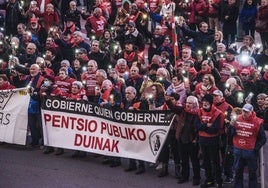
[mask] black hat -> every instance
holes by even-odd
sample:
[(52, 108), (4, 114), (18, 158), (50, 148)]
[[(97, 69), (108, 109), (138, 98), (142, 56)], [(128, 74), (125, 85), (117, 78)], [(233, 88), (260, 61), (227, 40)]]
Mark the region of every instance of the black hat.
[(125, 44), (134, 44), (132, 40), (127, 40), (126, 39)]
[(205, 95), (202, 99), (202, 101), (206, 101), (210, 103), (211, 104), (213, 104), (213, 96), (209, 94), (205, 94)]
[(237, 53), (234, 49), (230, 48), (226, 50), (226, 52), (234, 55), (237, 55)]
[(76, 21), (74, 17), (67, 17), (66, 19), (66, 23), (67, 21), (71, 21), (75, 23)]
[(85, 54), (87, 54), (87, 50), (84, 48), (79, 48), (78, 51), (78, 53)]
[(69, 30), (67, 30), (63, 32), (63, 35), (66, 36), (69, 34), (71, 35), (73, 33)]

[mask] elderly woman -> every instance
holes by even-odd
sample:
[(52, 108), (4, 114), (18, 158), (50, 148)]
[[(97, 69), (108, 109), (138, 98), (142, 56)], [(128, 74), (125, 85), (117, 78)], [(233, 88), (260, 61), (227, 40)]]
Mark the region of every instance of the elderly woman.
[(199, 150), (197, 138), (198, 138), (197, 132), (194, 123), (194, 121), (197, 116), (199, 108), (199, 104), (197, 98), (193, 96), (188, 96), (186, 100), (186, 105), (184, 109), (182, 112), (175, 121), (178, 120), (176, 133), (176, 137), (179, 142), (182, 161), (182, 175), (178, 182), (180, 184), (188, 181), (190, 173), (190, 170), (189, 159), (191, 159), (191, 161), (193, 169), (193, 176), (194, 174), (192, 185), (196, 186), (200, 184), (200, 166), (198, 156), (198, 152)]

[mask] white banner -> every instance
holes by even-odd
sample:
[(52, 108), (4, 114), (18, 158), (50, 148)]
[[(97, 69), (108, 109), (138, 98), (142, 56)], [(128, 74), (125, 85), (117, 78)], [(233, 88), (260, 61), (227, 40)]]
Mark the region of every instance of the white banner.
[(164, 143), (172, 121), (174, 116), (173, 113), (166, 111), (142, 112), (124, 111), (118, 111), (102, 108), (94, 104), (84, 102), (65, 100), (60, 100), (56, 98), (49, 98), (43, 101), (42, 110), (42, 119), (44, 139), (44, 144), (50, 146), (91, 152), (105, 155), (137, 159), (145, 161), (155, 162), (159, 154)]
[(0, 141), (3, 142), (15, 144), (25, 145), (26, 143), (27, 126), (28, 120), (28, 108), (30, 96), (27, 93), (26, 88), (19, 88), (21, 89), (7, 90), (0, 91)]
[[(260, 160), (261, 176), (261, 188), (267, 188), (268, 186), (268, 138), (266, 142), (263, 146), (260, 151), (260, 156), (261, 162)], [(267, 139), (268, 137), (268, 131), (265, 131), (266, 137)]]

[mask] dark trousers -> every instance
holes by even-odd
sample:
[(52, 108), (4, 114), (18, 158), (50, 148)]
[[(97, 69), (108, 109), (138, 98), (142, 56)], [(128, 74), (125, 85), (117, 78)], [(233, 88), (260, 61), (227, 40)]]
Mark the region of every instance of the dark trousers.
[(191, 159), (192, 166), (193, 168), (193, 172), (194, 176), (193, 179), (200, 179), (200, 165), (198, 157), (199, 145), (196, 143), (180, 143), (180, 147), (182, 163), (182, 178), (185, 179), (189, 180), (190, 170), (189, 159)]
[[(203, 156), (206, 180), (208, 182), (212, 182), (214, 181), (214, 177), (216, 177), (216, 181), (218, 184), (222, 184), (221, 171), (219, 153), (219, 145), (206, 145), (202, 144), (200, 145), (202, 152)], [(216, 173), (215, 174), (215, 176), (214, 176), (212, 172)]]
[(237, 188), (243, 188), (243, 177), (244, 167), (247, 166), (249, 171), (249, 178), (248, 187), (251, 188), (256, 188), (257, 186), (257, 177), (256, 172), (258, 165), (257, 155), (254, 150), (245, 150), (234, 148), (234, 157), (235, 177), (235, 183), (234, 187)]
[(132, 167), (136, 167), (136, 161), (138, 161), (138, 168), (145, 168), (145, 162), (140, 160), (130, 159), (129, 160), (129, 166)]
[(181, 158), (179, 152), (178, 141), (176, 139), (175, 134), (175, 130), (170, 130), (168, 134), (167, 138), (161, 151), (158, 159), (159, 161), (167, 164), (169, 160), (170, 152), (170, 148), (173, 155), (175, 164), (179, 164), (181, 160)]
[(39, 143), (39, 141), (42, 137), (42, 133), (41, 118), (41, 114), (39, 113), (34, 113), (36, 114), (30, 113), (28, 113), (28, 126), (30, 129), (32, 142), (30, 143), (33, 145), (38, 145)]
[(228, 143), (230, 142), (226, 141), (232, 138), (228, 138), (225, 134), (220, 137), (221, 141), (220, 152), (221, 152), (222, 164), (224, 175), (229, 178), (233, 178), (233, 163), (234, 159), (233, 154), (233, 146)]

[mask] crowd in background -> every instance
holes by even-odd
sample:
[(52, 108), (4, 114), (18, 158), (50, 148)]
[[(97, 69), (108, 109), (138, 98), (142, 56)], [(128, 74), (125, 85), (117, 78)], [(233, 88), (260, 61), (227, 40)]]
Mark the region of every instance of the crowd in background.
[[(96, 103), (105, 108), (133, 110), (172, 110), (177, 114), (155, 167), (159, 170), (159, 178), (168, 175), (168, 165), (171, 151), (175, 164), (176, 176), (181, 184), (189, 180), (189, 159), (191, 159), (194, 174), (193, 186), (200, 185), (200, 158), (202, 159), (206, 174), (206, 180), (200, 187), (210, 187), (216, 184), (220, 187), (225, 183), (232, 183), (234, 170), (235, 172), (235, 187), (241, 187), (243, 183), (243, 170), (245, 165), (249, 165), (249, 187), (255, 187), (257, 180), (256, 176), (258, 153), (265, 140), (264, 130), (268, 129), (268, 0), (255, 1), (251, 0), (240, 1), (230, 0), (85, 0), (83, 2), (66, 0), (47, 0), (25, 1), (10, 0), (0, 2), (0, 90), (13, 89), (27, 86), (31, 97), (28, 112), (28, 126), (31, 132), (32, 147), (42, 144), (42, 136), (40, 102), (45, 96), (56, 96), (72, 100), (83, 100)], [(240, 129), (245, 131), (243, 125), (236, 122), (245, 122), (254, 126), (248, 130), (255, 137), (250, 140), (245, 139), (242, 143), (238, 133)], [(136, 174), (145, 173), (145, 162), (130, 159), (127, 171), (137, 170)], [(120, 158), (106, 157), (103, 163), (115, 167), (121, 165)], [(236, 40), (238, 24), (243, 32), (242, 44), (238, 46)], [(83, 157), (87, 154), (76, 150), (72, 157)], [(44, 154), (54, 152), (54, 148), (45, 146)], [(254, 42), (256, 32), (260, 33), (261, 43)], [(56, 155), (64, 154), (63, 149), (57, 148)], [(222, 181), (222, 171), (225, 177)]]

